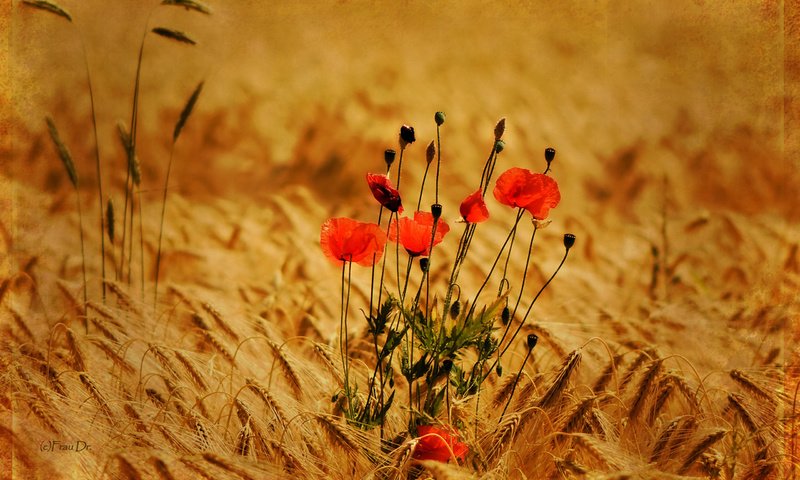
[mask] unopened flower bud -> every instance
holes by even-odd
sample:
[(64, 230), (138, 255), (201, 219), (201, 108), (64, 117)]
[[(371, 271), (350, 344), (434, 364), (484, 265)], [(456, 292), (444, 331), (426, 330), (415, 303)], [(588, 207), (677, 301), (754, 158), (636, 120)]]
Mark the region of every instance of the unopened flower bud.
[(420, 257), (419, 264), (422, 271), (423, 272), (428, 272), (429, 266), (429, 258), (425, 257), (421, 258)]
[(503, 324), (504, 325), (508, 325), (508, 324), (510, 320), (510, 311), (508, 306), (505, 306), (503, 310), (502, 309), (501, 320)]
[(439, 219), (441, 217), (442, 211), (442, 205), (440, 204), (435, 204), (431, 205), (431, 212), (434, 219), (435, 220)]
[(500, 140), (502, 137), (504, 133), (505, 129), (505, 124), (506, 120), (503, 116), (497, 123), (494, 129), (495, 139), (496, 140)]
[(538, 341), (538, 336), (535, 334), (529, 334), (527, 337), (527, 344), (528, 348), (532, 350), (536, 345)]
[(496, 368), (496, 372), (499, 378), (500, 377), (501, 377), (503, 372), (503, 368), (502, 365), (498, 364)]
[(439, 111), (435, 113), (435, 118), (434, 116), (435, 121), (438, 126), (441, 126), (445, 121), (446, 116), (444, 112), (440, 111)]
[(448, 359), (443, 360), (441, 367), (442, 371), (449, 374), (450, 371), (452, 370), (453, 364), (452, 360), (448, 358)]
[(554, 158), (556, 153), (555, 149), (554, 149), (550, 147), (546, 148), (544, 153), (545, 157), (545, 159), (548, 163), (552, 162)]
[(564, 235), (563, 240), (564, 245), (567, 250), (568, 250), (574, 245), (576, 238), (574, 234), (568, 233)]
[(457, 300), (451, 304), (449, 313), (452, 319), (456, 319), (458, 316), (460, 312), (461, 308), (461, 304), (459, 300)]
[(402, 125), (400, 129), (399, 139), (401, 148), (405, 148), (406, 145), (412, 143), (416, 140), (414, 128), (408, 125)]
[(504, 149), (505, 145), (504, 141), (500, 140), (497, 140), (495, 144), (495, 152), (498, 153), (502, 152)]
[(387, 167), (390, 167), (394, 161), (396, 156), (396, 151), (392, 149), (386, 149), (384, 153), (384, 158), (385, 162), (387, 165)]
[(434, 141), (431, 141), (428, 146), (426, 150), (426, 160), (429, 165), (433, 160), (435, 158), (436, 150), (434, 143)]

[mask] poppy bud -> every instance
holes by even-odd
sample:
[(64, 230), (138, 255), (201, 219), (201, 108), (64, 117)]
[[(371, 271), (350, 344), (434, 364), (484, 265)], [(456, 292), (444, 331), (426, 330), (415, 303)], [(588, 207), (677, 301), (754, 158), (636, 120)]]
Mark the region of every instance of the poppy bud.
[(529, 334), (527, 337), (527, 344), (528, 348), (532, 350), (536, 345), (538, 341), (538, 336), (535, 334)]
[(390, 388), (394, 388), (395, 383), (393, 378), (391, 376), (389, 379), (389, 384)]
[(384, 153), (384, 158), (385, 162), (387, 165), (387, 167), (390, 167), (394, 161), (396, 156), (396, 151), (392, 149), (386, 149)]
[(497, 123), (494, 130), (495, 138), (495, 140), (500, 140), (502, 137), (504, 133), (505, 129), (505, 124), (506, 120), (503, 116)]
[(564, 245), (567, 250), (568, 250), (574, 245), (576, 238), (574, 234), (573, 234), (568, 233), (564, 235), (563, 240)]
[(331, 398), (331, 403), (336, 403), (339, 397), (339, 392), (335, 392)]
[(497, 140), (495, 144), (495, 152), (498, 153), (502, 152), (504, 150), (505, 144), (502, 140)]
[(508, 324), (510, 320), (510, 311), (508, 306), (507, 306), (502, 310), (501, 319), (503, 325), (508, 325)]
[(457, 318), (460, 312), (461, 308), (461, 304), (459, 300), (457, 300), (451, 304), (449, 313), (452, 319), (453, 319)]
[(429, 266), (429, 258), (425, 257), (421, 258), (420, 257), (419, 264), (422, 271), (423, 272), (428, 272)]
[(545, 157), (545, 161), (546, 160), (548, 164), (553, 161), (554, 158), (556, 153), (555, 149), (549, 147), (547, 148), (546, 148), (544, 153)]
[(433, 204), (431, 207), (431, 212), (433, 216), (434, 220), (436, 220), (440, 218), (442, 213), (442, 205), (440, 204)]
[(445, 121), (446, 116), (444, 112), (439, 111), (435, 113), (435, 118), (434, 116), (435, 121), (438, 126), (441, 126)]
[(500, 376), (501, 378), (503, 371), (502, 365), (498, 364), (496, 368), (496, 372), (499, 378)]
[(433, 160), (435, 156), (436, 152), (436, 147), (435, 149), (434, 141), (431, 141), (428, 146), (426, 150), (426, 160), (429, 165)]
[(416, 141), (414, 128), (408, 125), (402, 125), (400, 131), (400, 144), (402, 149), (408, 144), (414, 143), (415, 139)]
[(445, 359), (442, 363), (441, 368), (444, 373), (449, 374), (452, 369), (453, 365), (453, 364), (452, 360), (448, 358), (449, 359)]

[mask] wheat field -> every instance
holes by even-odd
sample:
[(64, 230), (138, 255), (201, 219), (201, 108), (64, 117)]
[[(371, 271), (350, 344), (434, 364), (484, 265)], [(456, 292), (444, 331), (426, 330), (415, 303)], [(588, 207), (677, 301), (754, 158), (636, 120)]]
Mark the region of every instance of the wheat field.
[[(790, 2), (543, 2), (436, 2), (208, 0), (210, 15), (154, 1), (60, 1), (70, 20), (15, 0), (0, 5), (5, 70), (0, 75), (0, 202), (0, 420), (2, 478), (247, 479), (278, 478), (710, 478), (731, 479), (796, 478), (799, 460), (796, 411), (800, 330), (800, 178), (794, 106), (797, 18)], [(343, 420), (338, 344), (341, 271), (324, 257), (319, 244), (321, 223), (330, 216), (347, 216), (373, 222), (377, 208), (363, 179), (366, 172), (382, 172), (384, 149), (397, 147), (399, 126), (414, 125), (418, 141), (407, 148), (403, 174), (409, 207), (421, 187), (427, 143), (436, 138), (435, 111), (448, 114), (441, 131), (443, 217), (457, 229), (458, 204), (476, 185), (499, 118), (507, 119), (499, 167), (543, 168), (545, 147), (558, 150), (552, 169), (563, 198), (538, 236), (522, 302), (547, 281), (563, 255), (562, 234), (578, 238), (568, 260), (541, 297), (521, 333), (540, 337), (511, 395), (512, 374), (488, 376), (481, 393), (455, 401), (449, 414), (469, 427), (460, 432), (471, 453), (459, 464), (414, 459), (418, 439), (407, 435), (406, 410), (395, 407), (386, 418), (386, 436), (396, 442), (382, 443), (375, 429), (359, 429)], [(118, 121), (129, 125), (141, 35), (162, 25), (187, 34), (197, 45), (149, 34), (143, 43), (139, 90), (137, 215), (125, 226), (126, 153), (117, 136)], [(490, 199), (491, 220), (479, 228), (459, 286), (466, 293), (478, 289), (513, 221), (514, 213)], [(374, 364), (371, 340), (361, 313), (371, 297), (369, 270), (353, 270), (350, 310), (351, 379), (365, 386)], [(459, 243), (453, 232), (439, 247), (429, 275), (434, 289), (444, 286)], [(72, 155), (80, 184), (73, 186), (48, 135), (46, 116), (52, 117)], [(190, 94), (202, 80), (203, 92), (176, 142), (172, 131)], [(514, 346), (503, 364), (506, 373), (520, 370), (527, 350)], [(96, 156), (85, 67), (92, 77), (99, 150)], [(171, 149), (172, 162), (163, 237), (159, 247), (160, 213)], [(116, 239), (99, 227), (109, 199), (114, 203)], [(524, 265), (516, 256), (507, 272), (516, 296)], [(102, 162), (102, 199), (98, 200), (95, 158)], [(434, 203), (428, 186), (422, 204)]]

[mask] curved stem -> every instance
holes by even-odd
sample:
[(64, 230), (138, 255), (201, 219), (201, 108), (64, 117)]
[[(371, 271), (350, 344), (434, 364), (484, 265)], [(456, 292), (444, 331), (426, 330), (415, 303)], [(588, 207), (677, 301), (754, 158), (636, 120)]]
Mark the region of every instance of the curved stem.
[(168, 189), (175, 144), (174, 139), (171, 145), (167, 171), (162, 199), (162, 206), (160, 218), (160, 223), (157, 250), (155, 273), (154, 312), (157, 307), (158, 288), (160, 268), (162, 247), (162, 243), (164, 222)]
[(504, 250), (506, 246), (516, 231), (517, 226), (525, 211), (523, 208), (520, 208), (516, 216), (515, 222), (493, 263), (487, 276), (475, 296), (467, 316), (467, 318), (473, 313), (479, 297), (482, 291), (487, 284)]
[(527, 361), (533, 349), (529, 348), (525, 358), (514, 381), (509, 397), (501, 414), (499, 418), (499, 422), (502, 422), (504, 416), (510, 404), (517, 385)]
[(565, 253), (561, 261), (555, 271), (547, 281), (540, 289), (532, 301), (519, 325), (506, 346), (502, 351), (500, 355), (501, 356), (505, 353), (512, 343), (523, 326), (531, 311), (535, 303), (541, 294), (555, 277), (565, 262), (569, 253), (569, 249), (565, 249)]
[(103, 195), (102, 180), (97, 123), (96, 113), (93, 90), (88, 61), (88, 58), (83, 37), (79, 34), (80, 41), (82, 50), (90, 104), (92, 128), (95, 146), (95, 155), (96, 171), (98, 186), (98, 194), (99, 206), (101, 250), (102, 300), (105, 304), (106, 296), (106, 287), (105, 283), (106, 277), (105, 238), (104, 232), (105, 228), (103, 210)]

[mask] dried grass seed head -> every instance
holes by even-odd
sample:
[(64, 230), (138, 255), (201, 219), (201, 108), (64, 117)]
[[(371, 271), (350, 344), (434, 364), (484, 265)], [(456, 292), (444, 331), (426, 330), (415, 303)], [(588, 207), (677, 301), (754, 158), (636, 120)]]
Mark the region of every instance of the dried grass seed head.
[(163, 27), (157, 27), (152, 29), (152, 32), (160, 36), (177, 41), (183, 43), (192, 45), (196, 45), (196, 42), (184, 33), (183, 32)]
[(38, 9), (47, 11), (66, 19), (67, 21), (72, 22), (72, 18), (70, 14), (65, 10), (61, 7), (55, 3), (44, 0), (23, 0), (22, 4)]
[(163, 0), (160, 5), (167, 5), (178, 6), (186, 8), (187, 10), (191, 10), (208, 15), (210, 15), (211, 11), (209, 7), (195, 0)]
[(66, 146), (61, 139), (53, 119), (48, 116), (45, 118), (50, 136), (64, 165), (73, 187), (77, 189), (78, 182), (78, 178), (76, 169), (70, 153)]

